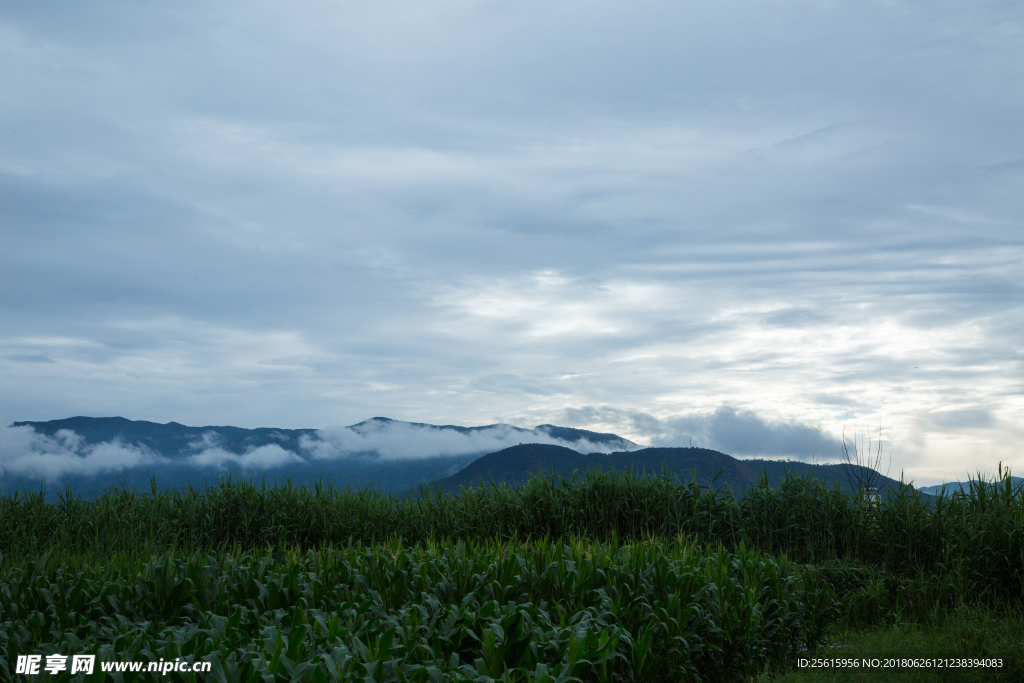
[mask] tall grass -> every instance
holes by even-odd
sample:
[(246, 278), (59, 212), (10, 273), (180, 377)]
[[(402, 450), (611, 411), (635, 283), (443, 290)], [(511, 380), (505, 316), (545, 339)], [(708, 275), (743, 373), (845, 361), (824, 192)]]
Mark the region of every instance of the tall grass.
[(84, 553), (191, 551), (235, 543), (247, 547), (285, 546), (311, 548), (354, 541), (371, 542), (397, 538), (412, 545), (434, 539), (512, 539), (584, 537), (597, 540), (687, 536), (703, 544), (737, 548), (741, 544), (774, 554), (783, 553), (800, 563), (852, 562), (877, 567), (903, 579), (935, 574), (954, 578), (950, 591), (971, 591), (972, 599), (995, 605), (1003, 600), (1020, 604), (1024, 591), (1024, 492), (1006, 477), (997, 485), (972, 484), (970, 490), (932, 499), (905, 485), (874, 503), (806, 478), (788, 478), (776, 489), (763, 482), (741, 497), (663, 476), (638, 478), (627, 474), (595, 472), (569, 479), (535, 478), (521, 487), (487, 486), (449, 494), (424, 488), (418, 496), (399, 497), (370, 490), (342, 490), (328, 484), (268, 486), (229, 480), (202, 489), (154, 490), (145, 494), (114, 488), (89, 501), (69, 494), (50, 502), (40, 494), (17, 494), (0, 497), (0, 551), (11, 557), (57, 548)]

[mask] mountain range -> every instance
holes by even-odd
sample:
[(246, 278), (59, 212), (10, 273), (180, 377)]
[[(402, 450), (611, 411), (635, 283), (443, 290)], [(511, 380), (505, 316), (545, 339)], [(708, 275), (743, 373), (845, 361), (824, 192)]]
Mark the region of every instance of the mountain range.
[[(469, 427), (405, 422), (379, 416), (347, 427), (326, 430), (261, 428), (251, 429), (228, 426), (191, 427), (174, 422), (164, 424), (120, 418), (77, 417), (41, 422), (15, 422), (7, 429), (24, 440), (21, 455), (0, 457), (0, 490), (44, 490), (53, 495), (70, 487), (83, 496), (115, 484), (147, 491), (152, 476), (159, 487), (179, 487), (214, 482), (226, 475), (275, 483), (288, 479), (301, 485), (315, 479), (358, 488), (369, 486), (399, 494), (428, 483), (449, 491), (492, 481), (519, 485), (535, 474), (565, 475), (597, 469), (656, 474), (663, 471), (702, 485), (726, 486), (738, 494), (765, 475), (776, 486), (788, 473), (818, 477), (828, 486), (850, 487), (846, 469), (840, 465), (813, 465), (797, 461), (740, 459), (706, 448), (644, 448), (617, 435), (545, 424), (529, 429), (503, 424)], [(879, 475), (880, 487), (896, 485), (895, 480)]]
[[(87, 445), (118, 440), (124, 443), (144, 445), (166, 457), (179, 457), (208, 435), (215, 435), (218, 445), (230, 451), (239, 452), (269, 444), (276, 444), (288, 450), (299, 451), (303, 437), (315, 440), (323, 431), (314, 429), (244, 428), (229, 426), (192, 427), (173, 422), (163, 424), (139, 420), (129, 420), (122, 417), (96, 418), (78, 417), (40, 422), (25, 421), (12, 423), (13, 427), (29, 426), (38, 433), (52, 437), (62, 430), (69, 430), (82, 437)], [(529, 429), (503, 424), (469, 427), (408, 422), (382, 417), (375, 417), (345, 428), (361, 434), (384, 430), (390, 427), (448, 431), (468, 435), (500, 429), (509, 430), (526, 438), (545, 434), (553, 439), (569, 442), (583, 442), (627, 449), (638, 445), (617, 435), (545, 424)]]
[(276, 482), (290, 478), (295, 484), (321, 479), (342, 486), (364, 487), (369, 485), (397, 493), (454, 474), (483, 455), (525, 442), (567, 446), (588, 452), (629, 451), (640, 446), (617, 435), (545, 424), (530, 429), (504, 424), (469, 427), (415, 423), (377, 417), (349, 426), (326, 430), (265, 428), (249, 429), (230, 426), (193, 427), (171, 422), (165, 424), (114, 417), (74, 417), (60, 420), (15, 422), (5, 431), (7, 439), (18, 444), (0, 449), (0, 490), (26, 489), (62, 492), (68, 485), (85, 495), (114, 484), (147, 489), (153, 476), (159, 486), (177, 487), (214, 481), (225, 475)]
[[(978, 480), (969, 480), (962, 482), (954, 482), (922, 487), (918, 490), (936, 496), (942, 491), (949, 495), (959, 490), (966, 492), (971, 491), (971, 484), (978, 485)], [(1020, 477), (1010, 476), (1011, 484), (1014, 488), (1024, 485), (1024, 478)]]

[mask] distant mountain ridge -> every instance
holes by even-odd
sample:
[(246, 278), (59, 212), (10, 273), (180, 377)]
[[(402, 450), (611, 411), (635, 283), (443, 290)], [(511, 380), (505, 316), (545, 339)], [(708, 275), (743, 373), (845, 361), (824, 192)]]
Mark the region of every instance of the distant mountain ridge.
[[(287, 450), (300, 451), (302, 437), (316, 438), (321, 429), (242, 428), (230, 426), (215, 426), (193, 427), (174, 422), (160, 423), (116, 417), (99, 418), (79, 416), (70, 418), (46, 421), (28, 421), (14, 422), (11, 426), (17, 427), (24, 426), (32, 427), (37, 433), (52, 437), (62, 430), (71, 430), (84, 439), (87, 445), (118, 440), (124, 443), (142, 445), (168, 458), (174, 458), (190, 451), (193, 444), (202, 442), (205, 435), (214, 434), (218, 437), (218, 445), (226, 450), (235, 452), (270, 444), (276, 444)], [(614, 434), (543, 424), (531, 429), (504, 424), (468, 427), (409, 422), (383, 417), (375, 417), (347, 427), (357, 433), (366, 434), (384, 427), (398, 426), (427, 429), (448, 430), (463, 434), (472, 434), (500, 428), (514, 431), (527, 437), (543, 433), (553, 438), (568, 442), (587, 442), (611, 447), (638, 448), (637, 444)]]
[[(581, 454), (570, 449), (544, 444), (524, 444), (515, 446), (481, 457), (457, 473), (437, 481), (434, 485), (444, 490), (454, 491), (463, 486), (504, 482), (512, 486), (524, 483), (532, 476), (550, 474), (567, 478), (575, 471), (582, 474), (590, 470), (618, 471), (631, 470), (637, 473), (659, 474), (664, 470), (686, 482), (694, 480), (702, 486), (724, 486), (739, 494), (767, 475), (770, 486), (778, 486), (788, 473), (799, 476), (809, 475), (820, 480), (828, 487), (838, 484), (842, 490), (850, 490), (850, 485), (843, 464), (815, 465), (802, 462), (736, 458), (714, 450), (693, 447), (673, 448), (649, 448), (609, 454)], [(879, 475), (880, 489), (899, 486), (899, 481)]]
[[(371, 418), (346, 428), (330, 430), (263, 428), (249, 429), (230, 426), (187, 426), (176, 422), (160, 423), (116, 417), (99, 418), (81, 416), (56, 420), (15, 422), (10, 427), (29, 427), (37, 434), (50, 439), (47, 453), (26, 453), (18, 471), (0, 460), (0, 491), (18, 489), (60, 491), (69, 485), (85, 495), (115, 484), (148, 490), (151, 475), (160, 487), (177, 487), (215, 481), (228, 472), (234, 477), (264, 479), (269, 483), (288, 479), (301, 484), (316, 480), (360, 488), (370, 485), (397, 493), (454, 474), (481, 456), (517, 442), (556, 441), (583, 450), (632, 450), (640, 446), (617, 435), (544, 424), (531, 429), (502, 424), (471, 427), (404, 422), (385, 417)], [(109, 445), (136, 450), (143, 455), (134, 459), (135, 464), (85, 472), (91, 450)], [(67, 468), (60, 476), (33, 475), (31, 458), (54, 461), (53, 451), (57, 449)], [(418, 444), (431, 441), (431, 451), (403, 455), (402, 448), (418, 448)], [(75, 433), (71, 439), (63, 438), (64, 430)], [(110, 461), (109, 452), (102, 458), (91, 458), (97, 461)]]
[[(918, 490), (932, 495), (937, 495), (943, 490), (949, 495), (956, 491), (961, 490), (965, 492), (969, 492), (972, 484), (978, 485), (978, 480), (969, 480), (962, 482), (951, 482), (918, 488)], [(1020, 477), (1010, 476), (1011, 486), (1015, 488), (1024, 485), (1024, 478)], [(992, 481), (987, 483), (992, 486)]]
[(78, 416), (70, 418), (41, 422), (25, 421), (11, 423), (13, 427), (27, 426), (33, 428), (37, 433), (52, 437), (62, 430), (70, 430), (81, 436), (87, 445), (117, 441), (127, 444), (141, 445), (165, 457), (174, 459), (190, 452), (193, 444), (202, 443), (205, 435), (213, 433), (219, 437), (218, 444), (226, 450), (236, 452), (269, 444), (276, 444), (287, 450), (297, 450), (302, 436), (315, 437), (318, 431), (313, 429), (243, 428), (228, 426), (191, 427), (173, 421), (164, 424), (140, 420), (131, 420), (121, 417), (110, 417), (98, 418)]
[[(61, 442), (74, 451), (63, 456), (85, 462), (89, 449), (106, 444), (145, 449), (151, 455), (144, 465), (91, 475), (80, 473), (59, 480), (14, 476), (0, 468), (0, 490), (43, 487), (52, 494), (70, 485), (84, 495), (119, 483), (138, 489), (148, 490), (151, 475), (161, 488), (213, 482), (228, 473), (235, 477), (265, 479), (270, 484), (288, 479), (299, 485), (316, 479), (343, 487), (373, 487), (401, 494), (427, 483), (448, 490), (494, 481), (518, 486), (535, 474), (553, 474), (564, 477), (594, 469), (656, 474), (662, 471), (705, 486), (725, 486), (739, 494), (766, 474), (771, 485), (778, 485), (788, 473), (815, 476), (829, 486), (837, 482), (842, 489), (850, 488), (843, 465), (814, 465), (792, 461), (740, 459), (706, 448), (644, 448), (617, 435), (545, 424), (529, 429), (503, 424), (468, 427), (405, 422), (378, 416), (339, 430), (261, 428), (249, 429), (230, 426), (191, 427), (174, 422), (164, 424), (120, 418), (77, 417), (43, 422), (15, 422), (12, 427), (31, 427), (39, 436), (57, 438), (64, 429), (75, 433), (76, 438)], [(409, 458), (387, 450), (396, 444), (415, 445), (434, 439), (430, 453)], [(897, 481), (882, 477), (883, 487), (897, 485)], [(450, 454), (442, 450), (449, 442), (458, 445)], [(274, 457), (244, 460), (261, 452)]]

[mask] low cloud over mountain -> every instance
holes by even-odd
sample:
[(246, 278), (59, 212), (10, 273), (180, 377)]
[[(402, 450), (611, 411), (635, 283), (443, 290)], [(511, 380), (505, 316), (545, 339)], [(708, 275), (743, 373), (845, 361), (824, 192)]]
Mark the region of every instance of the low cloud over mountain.
[(617, 436), (557, 427), (550, 425), (541, 425), (531, 430), (505, 424), (469, 428), (404, 422), (381, 418), (375, 418), (352, 426), (322, 430), (313, 437), (304, 437), (301, 441), (302, 449), (316, 459), (330, 459), (372, 452), (384, 459), (395, 460), (492, 452), (523, 443), (537, 443), (564, 446), (583, 453), (601, 452), (606, 453), (637, 448), (637, 444)]
[(563, 446), (584, 453), (607, 453), (638, 448), (637, 444), (613, 435), (546, 425), (528, 429), (502, 424), (479, 427), (439, 426), (376, 418), (347, 427), (313, 430), (242, 429), (233, 427), (189, 427), (175, 423), (160, 424), (116, 418), (73, 418), (47, 422), (15, 423), (0, 429), (0, 477), (16, 477), (51, 481), (64, 477), (111, 475), (130, 470), (161, 468), (204, 470), (271, 470), (294, 466), (314, 466), (332, 461), (400, 462), (486, 454), (522, 443), (537, 443)]
[(39, 433), (30, 425), (0, 427), (0, 477), (17, 476), (34, 479), (51, 480), (66, 476), (89, 476), (99, 474), (114, 474), (128, 469), (158, 464), (165, 459), (152, 450), (137, 444), (126, 444), (119, 439), (89, 444), (82, 436), (69, 429), (61, 429), (50, 435)]

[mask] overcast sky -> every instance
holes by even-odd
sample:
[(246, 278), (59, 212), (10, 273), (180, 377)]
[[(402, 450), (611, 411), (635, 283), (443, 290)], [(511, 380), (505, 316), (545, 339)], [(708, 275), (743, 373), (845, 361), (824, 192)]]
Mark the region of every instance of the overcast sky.
[(1006, 463), (1024, 474), (1024, 8), (1021, 2), (484, 2), (3, 3), (0, 10), (0, 413), (6, 421), (113, 415), (196, 425), (329, 427), (380, 415), (419, 422), (469, 425), (550, 423), (616, 432), (639, 443), (676, 444), (695, 437), (734, 451), (831, 459), (841, 431), (882, 433), (893, 467), (926, 484)]

